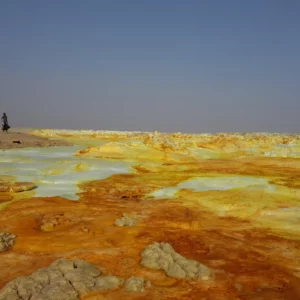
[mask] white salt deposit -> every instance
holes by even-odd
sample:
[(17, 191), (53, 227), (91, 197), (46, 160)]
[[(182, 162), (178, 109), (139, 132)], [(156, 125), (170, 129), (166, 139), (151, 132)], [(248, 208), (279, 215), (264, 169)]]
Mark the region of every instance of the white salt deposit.
[(244, 188), (254, 188), (263, 189), (269, 192), (274, 192), (276, 187), (270, 184), (265, 178), (259, 178), (247, 176), (223, 176), (221, 177), (196, 177), (186, 181), (182, 182), (176, 186), (172, 187), (168, 187), (160, 189), (148, 194), (148, 197), (152, 197), (155, 199), (174, 198), (179, 190), (184, 189), (189, 189), (198, 192), (213, 190), (224, 190)]
[(15, 176), (18, 181), (32, 182), (36, 184), (35, 197), (45, 197), (60, 196), (72, 200), (76, 200), (80, 197), (76, 194), (81, 192), (77, 184), (85, 181), (100, 180), (108, 177), (114, 174), (120, 174), (134, 172), (131, 168), (134, 163), (112, 160), (107, 160), (88, 158), (83, 159), (72, 155), (82, 147), (75, 146), (67, 146), (65, 147), (37, 148), (29, 148), (8, 150), (0, 152), (0, 165), (1, 175), (6, 175)]

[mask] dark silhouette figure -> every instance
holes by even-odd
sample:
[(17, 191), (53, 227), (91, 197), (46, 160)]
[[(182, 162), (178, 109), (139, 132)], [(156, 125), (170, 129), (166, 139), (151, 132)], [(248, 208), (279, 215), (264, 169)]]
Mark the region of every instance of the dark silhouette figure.
[(9, 124), (8, 126), (8, 121), (6, 113), (3, 113), (2, 118), (2, 131), (4, 132), (8, 132), (8, 131), (10, 128)]

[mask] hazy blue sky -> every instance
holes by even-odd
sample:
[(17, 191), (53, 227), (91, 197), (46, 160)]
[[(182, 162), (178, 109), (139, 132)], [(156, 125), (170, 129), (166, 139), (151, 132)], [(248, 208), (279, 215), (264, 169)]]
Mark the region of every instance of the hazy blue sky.
[(246, 131), (300, 132), (300, 1), (296, 0), (160, 0), (35, 0), (1, 0), (0, 5), (0, 112), (6, 111), (11, 126), (36, 127), (174, 131), (191, 132)]

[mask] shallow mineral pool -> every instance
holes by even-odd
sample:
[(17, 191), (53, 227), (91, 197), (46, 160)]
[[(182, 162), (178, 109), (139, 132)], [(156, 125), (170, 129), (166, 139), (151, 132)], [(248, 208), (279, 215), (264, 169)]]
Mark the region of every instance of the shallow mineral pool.
[(196, 192), (200, 192), (214, 190), (224, 190), (244, 188), (257, 188), (265, 190), (269, 192), (275, 192), (275, 186), (268, 183), (268, 179), (246, 176), (223, 176), (221, 177), (196, 177), (180, 183), (176, 186), (171, 187), (167, 187), (160, 189), (148, 194), (149, 197), (153, 197), (155, 199), (159, 199), (172, 198), (176, 197), (177, 192), (182, 189), (188, 189), (192, 190)]
[(7, 150), (0, 151), (0, 165), (1, 175), (15, 176), (17, 181), (28, 182), (32, 182), (36, 184), (35, 194), (34, 197), (47, 197), (58, 196), (72, 200), (76, 200), (79, 198), (77, 194), (80, 190), (77, 184), (84, 181), (99, 180), (106, 178), (114, 174), (121, 174), (135, 172), (131, 167), (134, 163), (125, 161), (107, 160), (88, 158), (82, 158), (72, 155), (83, 147), (77, 146), (66, 146), (64, 147), (38, 148), (30, 148)]

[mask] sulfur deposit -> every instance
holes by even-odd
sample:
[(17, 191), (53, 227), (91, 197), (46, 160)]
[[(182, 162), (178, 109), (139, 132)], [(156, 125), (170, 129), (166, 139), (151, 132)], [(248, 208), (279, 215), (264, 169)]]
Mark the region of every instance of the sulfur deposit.
[(189, 144), (186, 142), (181, 142), (178, 140), (176, 140), (172, 137), (168, 136), (164, 136), (160, 137), (157, 134), (153, 135), (149, 135), (151, 134), (147, 135), (143, 142), (146, 145), (154, 149), (161, 150), (169, 152), (175, 152), (187, 154), (189, 153), (188, 148)]
[(142, 144), (122, 144), (118, 142), (113, 142), (98, 146), (91, 146), (84, 149), (76, 152), (74, 156), (85, 157), (91, 157), (111, 159), (126, 160), (147, 161), (145, 162), (154, 161), (162, 161), (177, 162), (192, 162), (196, 160), (192, 157), (179, 153), (174, 152), (176, 151), (169, 152), (164, 149), (159, 150)]

